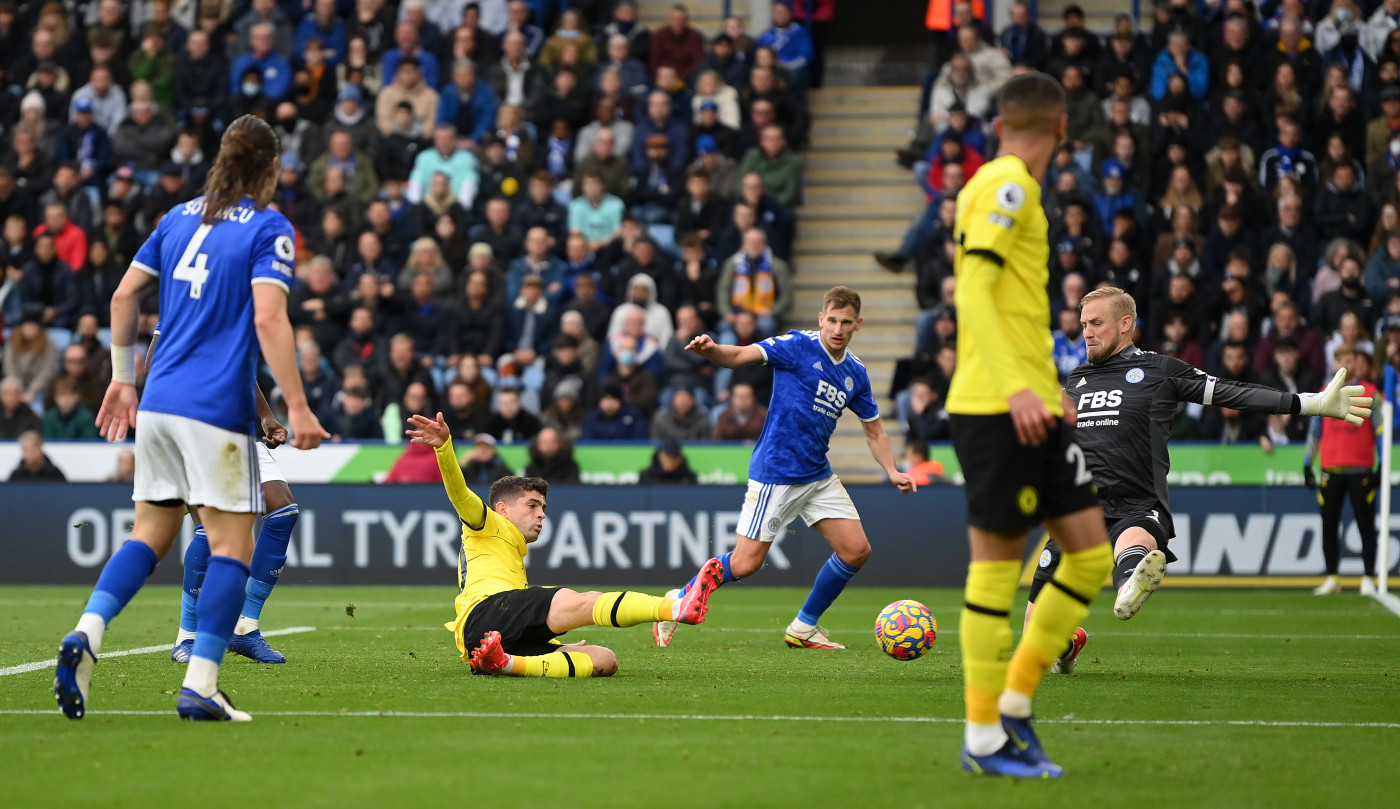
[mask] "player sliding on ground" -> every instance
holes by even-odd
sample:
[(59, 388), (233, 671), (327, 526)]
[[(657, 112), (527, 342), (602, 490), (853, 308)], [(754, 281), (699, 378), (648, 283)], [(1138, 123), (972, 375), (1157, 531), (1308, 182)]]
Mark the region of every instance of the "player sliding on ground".
[[(1113, 611), (1120, 620), (1131, 619), (1163, 581), (1167, 564), (1176, 558), (1167, 547), (1174, 534), (1167, 481), (1170, 465), (1168, 442), (1175, 412), (1181, 403), (1230, 408), (1243, 412), (1327, 417), (1359, 425), (1370, 416), (1371, 399), (1360, 385), (1344, 385), (1346, 370), (1339, 370), (1323, 392), (1297, 394), (1212, 376), (1178, 359), (1141, 350), (1132, 344), (1137, 315), (1135, 299), (1119, 288), (1097, 288), (1082, 298), (1080, 317), (1089, 361), (1071, 372), (1064, 386), (1077, 411), (1076, 442), (1082, 449), (1085, 468), (1093, 475), (1115, 557), (1112, 583), (1117, 594)], [(1045, 583), (1051, 582), (1063, 556), (1058, 541), (1049, 539), (1034, 576), (1026, 612), (1028, 626)], [(1053, 670), (1071, 674), (1088, 635), (1077, 628)], [(1245, 361), (1243, 345), (1226, 344), (1227, 362)]]
[[(1058, 777), (1063, 772), (1044, 752), (1032, 726), (1032, 699), (1045, 673), (1063, 649), (1065, 638), (1081, 623), (1113, 562), (1102, 517), (1080, 449), (1074, 442), (1053, 356), (1048, 295), (1048, 227), (1040, 196), (1042, 180), (1067, 128), (1067, 96), (1057, 81), (1043, 73), (1027, 73), (1005, 84), (994, 125), (1000, 144), (997, 158), (984, 165), (958, 195), (955, 229), (956, 304), (963, 329), (957, 344), (957, 364), (947, 399), (955, 451), (964, 474), (971, 557), (960, 624), (967, 718), (962, 766), (973, 773), (1039, 778)], [(1029, 528), (1039, 522), (1063, 539), (1065, 558), (1013, 655), (1010, 620)]]
[[(842, 649), (817, 622), (869, 557), (871, 549), (853, 502), (830, 466), (826, 453), (837, 421), (848, 406), (861, 420), (872, 455), (896, 487), (905, 494), (916, 488), (909, 476), (897, 470), (890, 441), (882, 426), (866, 368), (848, 346), (862, 324), (860, 296), (850, 288), (838, 286), (826, 292), (816, 331), (793, 331), (746, 346), (720, 345), (704, 334), (693, 339), (687, 347), (725, 368), (767, 363), (774, 368), (773, 394), (765, 423), (750, 460), (748, 489), (739, 520), (735, 550), (707, 562), (700, 575), (670, 595), (687, 594), (713, 565), (720, 565), (725, 583), (750, 576), (761, 568), (772, 544), (798, 515), (829, 542), (834, 551), (818, 574), (809, 597), (784, 634), (785, 643), (796, 648)], [(653, 628), (656, 645), (669, 646), (676, 623), (660, 622)]]
[(271, 127), (249, 114), (235, 120), (225, 132), (203, 196), (170, 210), (134, 257), (111, 302), (113, 378), (96, 419), (102, 436), (121, 441), (138, 419), (133, 350), (140, 297), (150, 283), (159, 280), (160, 310), (168, 332), (139, 402), (134, 490), (135, 519), (131, 537), (107, 562), (77, 626), (61, 642), (54, 685), (55, 696), (64, 715), (79, 720), (86, 712), (91, 678), (107, 625), (131, 600), (175, 541), (188, 506), (195, 508), (207, 530), (212, 555), (198, 604), (199, 631), (177, 701), (177, 712), (184, 719), (248, 721), (252, 717), (236, 709), (218, 687), (219, 667), (245, 600), (255, 521), (263, 506), (255, 448), (257, 423), (254, 390), (258, 344), (288, 404), (294, 447), (312, 449), (327, 435), (309, 408), (297, 368), (287, 307), (288, 284), (294, 273), (294, 230), (283, 214), (267, 209), (280, 171), (280, 144)]
[(524, 562), (529, 544), (538, 538), (545, 516), (548, 483), (540, 478), (508, 476), (493, 482), (489, 492), (490, 507), (467, 487), (441, 412), (434, 421), (416, 414), (409, 421), (413, 428), (406, 433), (413, 443), (433, 446), (446, 490), (463, 526), (458, 565), (459, 595), (455, 598), (456, 619), (445, 626), (454, 633), (457, 647), (475, 673), (556, 678), (610, 676), (619, 668), (615, 654), (606, 647), (558, 643), (554, 640), (568, 631), (586, 626), (625, 627), (667, 619), (695, 625), (704, 621), (708, 598), (718, 584), (721, 569), (716, 561), (701, 572), (699, 585), (683, 598), (657, 597), (634, 592), (582, 593), (567, 589), (528, 586)]
[[(228, 646), (229, 651), (262, 663), (276, 664), (285, 663), (285, 656), (270, 646), (260, 631), (259, 624), (262, 610), (286, 563), (288, 543), (299, 515), (299, 507), (271, 452), (288, 440), (286, 428), (279, 422), (260, 389), (255, 385), (257, 415), (263, 438), (255, 445), (265, 508), (265, 517), (253, 551), (243, 607)], [(209, 566), (210, 546), (206, 531), (194, 509), (189, 511), (196, 524), (192, 540), (184, 555), (180, 627), (171, 655), (172, 662), (188, 663), (192, 655), (198, 623), (198, 598)], [(148, 375), (161, 332), (158, 322), (145, 358), (146, 371)]]

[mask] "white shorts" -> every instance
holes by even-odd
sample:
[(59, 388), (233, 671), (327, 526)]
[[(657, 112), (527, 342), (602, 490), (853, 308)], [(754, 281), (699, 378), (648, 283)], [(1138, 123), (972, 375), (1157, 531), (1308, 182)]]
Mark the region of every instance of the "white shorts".
[(798, 515), (810, 526), (823, 519), (859, 519), (859, 514), (840, 480), (834, 474), (824, 479), (808, 483), (791, 485), (761, 483), (750, 479), (736, 530), (739, 535), (765, 542), (773, 542)]
[(133, 501), (142, 502), (178, 501), (193, 506), (207, 506), (231, 513), (263, 513), (264, 502), (259, 471), (259, 456), (253, 445), (261, 445), (252, 434), (241, 434), (185, 417), (142, 410), (136, 435), (135, 470)]
[(258, 460), (259, 476), (262, 484), (274, 481), (286, 482), (285, 476), (281, 471), (270, 449), (260, 440), (255, 440)]

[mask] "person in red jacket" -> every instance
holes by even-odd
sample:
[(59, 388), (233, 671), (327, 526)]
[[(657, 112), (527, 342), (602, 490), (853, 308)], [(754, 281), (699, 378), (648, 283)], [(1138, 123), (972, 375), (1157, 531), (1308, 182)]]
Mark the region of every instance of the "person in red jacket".
[[(1315, 595), (1328, 595), (1342, 591), (1337, 579), (1340, 553), (1340, 523), (1344, 504), (1349, 499), (1361, 538), (1364, 573), (1360, 587), (1361, 595), (1375, 595), (1376, 586), (1373, 580), (1377, 551), (1377, 530), (1375, 518), (1375, 501), (1378, 479), (1376, 464), (1376, 426), (1372, 417), (1357, 425), (1344, 420), (1317, 418), (1309, 435), (1308, 450), (1304, 465), (1305, 483), (1311, 488), (1320, 485), (1318, 500), (1323, 521), (1322, 546), (1327, 572), (1325, 581), (1313, 591)], [(1347, 370), (1346, 384), (1363, 386), (1365, 395), (1378, 399), (1378, 389), (1369, 379), (1372, 359), (1368, 351), (1344, 344), (1333, 353), (1337, 367)], [(1314, 478), (1312, 459), (1317, 454), (1322, 473), (1320, 480)]]
[(432, 447), (416, 443), (412, 443), (405, 447), (404, 453), (395, 461), (386, 478), (385, 483), (436, 483), (442, 480), (435, 453)]
[(55, 253), (76, 273), (85, 266), (87, 260), (88, 240), (84, 231), (70, 220), (66, 206), (60, 203), (52, 203), (45, 206), (44, 213), (44, 221), (33, 232), (34, 239), (46, 233), (53, 234), (55, 242)]
[(662, 66), (674, 67), (681, 77), (690, 77), (705, 55), (705, 38), (699, 31), (690, 26), (687, 8), (683, 3), (675, 3), (669, 12), (667, 25), (652, 34), (649, 57), (649, 72), (654, 76)]
[(939, 153), (931, 163), (926, 179), (926, 197), (931, 204), (943, 196), (947, 190), (944, 180), (944, 167), (950, 163), (960, 163), (963, 170), (963, 183), (969, 181), (985, 161), (977, 151), (965, 147), (961, 137), (956, 132), (946, 132), (943, 138)]

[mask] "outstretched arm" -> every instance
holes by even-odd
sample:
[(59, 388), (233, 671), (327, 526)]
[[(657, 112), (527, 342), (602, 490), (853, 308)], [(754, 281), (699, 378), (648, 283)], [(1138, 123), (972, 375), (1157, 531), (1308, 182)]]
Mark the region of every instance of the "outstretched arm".
[(467, 486), (452, 444), (450, 431), (439, 411), (433, 420), (420, 415), (414, 415), (408, 420), (414, 429), (405, 431), (412, 443), (426, 445), (434, 448), (441, 476), (448, 495), (460, 519), (468, 527), (478, 531), (485, 526), (485, 502)]
[(741, 346), (718, 344), (708, 334), (702, 334), (694, 338), (686, 347), (686, 350), (693, 351), (708, 359), (713, 363), (721, 367), (732, 368), (761, 364), (767, 360), (763, 352), (756, 344)]
[(1226, 407), (1246, 412), (1330, 417), (1359, 425), (1371, 414), (1371, 400), (1360, 385), (1344, 385), (1345, 371), (1340, 369), (1322, 393), (1294, 394), (1259, 385), (1215, 378), (1183, 364), (1187, 371), (1174, 377), (1179, 400), (1210, 406)]
[(866, 440), (873, 457), (885, 472), (891, 482), (903, 493), (909, 493), (917, 490), (917, 486), (911, 478), (897, 469), (890, 439), (880, 420), (876, 418), (862, 423)]

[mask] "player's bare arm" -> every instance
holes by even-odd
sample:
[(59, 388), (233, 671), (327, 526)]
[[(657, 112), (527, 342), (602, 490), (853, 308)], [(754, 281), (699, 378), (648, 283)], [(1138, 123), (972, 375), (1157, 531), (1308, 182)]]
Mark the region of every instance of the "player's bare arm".
[(862, 424), (866, 440), (873, 457), (885, 472), (891, 482), (903, 493), (917, 492), (917, 484), (906, 474), (897, 469), (890, 440), (879, 418)]
[(113, 368), (113, 376), (98, 412), (96, 422), (100, 435), (111, 442), (124, 440), (130, 428), (135, 426), (139, 401), (135, 385), (134, 344), (138, 325), (139, 311), (138, 303), (141, 293), (154, 279), (150, 274), (134, 267), (129, 267), (113, 296), (110, 308), (111, 318), (111, 349)]
[(260, 387), (254, 385), (256, 395), (257, 411), (264, 437), (263, 442), (270, 449), (275, 449), (285, 443), (288, 437), (286, 427), (282, 425), (267, 401)]
[(265, 360), (281, 390), (288, 407), (290, 427), (294, 436), (291, 444), (298, 449), (313, 449), (329, 436), (310, 409), (296, 364), (293, 332), (287, 314), (287, 293), (284, 287), (275, 284), (259, 283), (253, 286), (254, 314), (255, 327)]
[(720, 367), (733, 368), (761, 364), (765, 361), (763, 353), (756, 345), (738, 346), (717, 343), (708, 334), (702, 334), (694, 338), (686, 347), (686, 350), (696, 352)]

